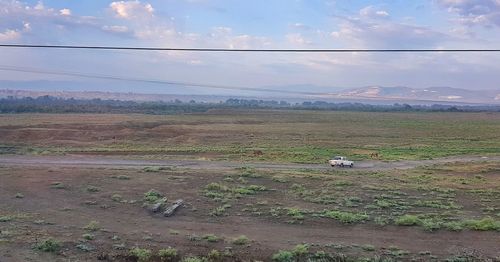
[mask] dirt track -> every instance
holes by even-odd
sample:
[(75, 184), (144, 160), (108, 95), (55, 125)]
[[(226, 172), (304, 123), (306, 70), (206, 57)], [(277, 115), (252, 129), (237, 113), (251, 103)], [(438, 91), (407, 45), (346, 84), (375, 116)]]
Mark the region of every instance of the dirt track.
[[(256, 168), (285, 170), (302, 169), (332, 169), (326, 164), (276, 164), (253, 162), (245, 162), (213, 161), (201, 160), (154, 160), (132, 159), (104, 156), (75, 155), (57, 156), (40, 156), (18, 155), (5, 155), (0, 157), (0, 165), (17, 166), (80, 166), (87, 167), (91, 166), (100, 167), (131, 167), (158, 166), (166, 166), (193, 169), (232, 169), (244, 166)], [(458, 162), (493, 161), (500, 161), (500, 156), (491, 156), (487, 157), (473, 156), (460, 156), (458, 157), (452, 157), (428, 160), (410, 161), (411, 160), (386, 162), (372, 160), (355, 162), (355, 167), (352, 169), (365, 170), (410, 169), (420, 166)]]

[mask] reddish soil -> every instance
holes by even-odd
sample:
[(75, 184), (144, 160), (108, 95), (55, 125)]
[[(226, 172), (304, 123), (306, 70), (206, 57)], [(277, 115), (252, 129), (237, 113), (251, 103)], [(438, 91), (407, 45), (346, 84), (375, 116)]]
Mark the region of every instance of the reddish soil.
[[(250, 196), (239, 201), (230, 208), (226, 216), (214, 217), (209, 215), (210, 211), (219, 204), (203, 196), (201, 190), (211, 182), (219, 182), (227, 175), (235, 172), (228, 169), (220, 170), (215, 169), (183, 170), (153, 173), (145, 172), (133, 167), (93, 167), (57, 165), (50, 166), (0, 166), (0, 215), (21, 215), (9, 221), (0, 223), (0, 228), (4, 234), (0, 243), (0, 261), (93, 261), (99, 258), (115, 261), (127, 260), (127, 249), (137, 246), (156, 250), (170, 246), (177, 248), (181, 255), (196, 254), (206, 254), (213, 249), (224, 250), (230, 248), (235, 255), (228, 260), (270, 260), (271, 255), (281, 249), (288, 249), (300, 243), (311, 243), (313, 250), (323, 250), (329, 252), (341, 252), (349, 255), (364, 256), (384, 255), (391, 245), (411, 253), (402, 259), (417, 257), (420, 251), (429, 251), (437, 257), (447, 257), (465, 251), (473, 251), (490, 258), (499, 257), (500, 234), (496, 232), (465, 231), (460, 232), (441, 231), (430, 233), (416, 227), (376, 226), (369, 224), (346, 225), (327, 219), (307, 219), (301, 224), (288, 224), (281, 220), (266, 216), (254, 216), (241, 210), (245, 205), (267, 200), (271, 204), (280, 202), (289, 205), (307, 206), (308, 204), (284, 197), (276, 192), (287, 189), (278, 183), (270, 184), (269, 179), (249, 179), (254, 184), (263, 184), (272, 189), (256, 196)], [(183, 198), (187, 205), (172, 217), (166, 218), (149, 213), (142, 205), (143, 194), (153, 188), (163, 193), (171, 200)], [(94, 232), (96, 238), (85, 243), (97, 249), (90, 252), (79, 251), (75, 246), (83, 241), (82, 235), (88, 231), (82, 229), (92, 220), (98, 221), (102, 229)], [(63, 242), (62, 252), (54, 254), (35, 251), (32, 247), (36, 242), (50, 236)], [(204, 240), (190, 241), (185, 235), (213, 234), (225, 238), (217, 243), (210, 243)], [(240, 235), (246, 235), (251, 241), (249, 246), (233, 245), (230, 240)], [(115, 194), (120, 194), (124, 200), (136, 200), (136, 203), (121, 203), (110, 199)], [(372, 244), (377, 248), (375, 252), (363, 251), (358, 245)], [(329, 243), (347, 245), (351, 248), (339, 250), (332, 247)], [(96, 186), (101, 190), (93, 193), (86, 191), (88, 185)], [(54, 182), (61, 182), (65, 188), (57, 189), (50, 185)], [(115, 244), (125, 244), (125, 251), (112, 248)], [(116, 179), (120, 175), (130, 176), (130, 180)], [(22, 193), (25, 198), (15, 198), (16, 193)], [(112, 240), (112, 236), (118, 236), (120, 240)], [(179, 234), (171, 234), (173, 229)], [(302, 178), (305, 184), (309, 180)]]

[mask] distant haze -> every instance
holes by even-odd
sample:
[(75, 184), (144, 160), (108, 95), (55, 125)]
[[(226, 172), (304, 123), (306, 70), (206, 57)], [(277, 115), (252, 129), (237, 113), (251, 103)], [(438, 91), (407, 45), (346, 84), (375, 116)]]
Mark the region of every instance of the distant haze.
[[(89, 88), (84, 91), (77, 91), (86, 85), (79, 83), (73, 88), (65, 88), (66, 82), (10, 82), (0, 81), (0, 97), (37, 97), (46, 95), (63, 98), (92, 99), (98, 98), (103, 99), (144, 101), (170, 101), (176, 99), (184, 101), (195, 100), (199, 102), (216, 102), (225, 100), (229, 98), (238, 98), (284, 100), (290, 102), (315, 101), (344, 102), (361, 102), (371, 104), (390, 104), (394, 103), (427, 104), (437, 103), (450, 104), (500, 104), (500, 90), (479, 90), (475, 91), (446, 87), (431, 87), (424, 89), (417, 89), (406, 87), (386, 87), (376, 86), (346, 89), (310, 86), (307, 93), (302, 93), (305, 86), (267, 86), (262, 89), (266, 92), (251, 91), (219, 90), (208, 92), (207, 88), (198, 87), (164, 86), (164, 90), (171, 91), (167, 93), (153, 93), (117, 92), (121, 89), (106, 88), (106, 92), (99, 91), (100, 89)], [(279, 92), (286, 89), (286, 93)]]

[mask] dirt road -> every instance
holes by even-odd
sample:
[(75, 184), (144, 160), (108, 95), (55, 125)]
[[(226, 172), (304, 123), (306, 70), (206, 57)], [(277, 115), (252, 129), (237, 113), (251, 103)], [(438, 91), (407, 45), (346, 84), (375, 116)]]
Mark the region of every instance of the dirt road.
[[(280, 164), (256, 162), (213, 161), (203, 160), (150, 160), (122, 158), (107, 156), (74, 155), (56, 156), (41, 156), (19, 155), (0, 155), (0, 165), (15, 166), (58, 166), (107, 167), (126, 167), (163, 166), (192, 169), (232, 169), (245, 166), (262, 169), (293, 170), (296, 169), (314, 169), (318, 170), (325, 169), (333, 169), (327, 164), (296, 164), (292, 163)], [(461, 162), (494, 161), (500, 161), (500, 156), (490, 156), (486, 157), (476, 156), (461, 156), (457, 157), (452, 157), (428, 160), (424, 160), (412, 161), (408, 160), (400, 161), (376, 161), (372, 160), (355, 162), (354, 170), (368, 170), (409, 169), (421, 166), (446, 163)]]

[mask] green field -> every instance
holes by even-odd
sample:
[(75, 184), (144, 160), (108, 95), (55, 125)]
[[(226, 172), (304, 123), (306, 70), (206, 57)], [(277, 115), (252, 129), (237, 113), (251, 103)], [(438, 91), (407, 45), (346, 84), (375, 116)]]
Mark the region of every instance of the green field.
[(247, 111), (223, 110), (199, 114), (169, 115), (104, 115), (42, 114), (0, 115), (0, 149), (2, 153), (56, 154), (81, 152), (115, 154), (131, 153), (145, 157), (157, 158), (180, 155), (219, 160), (224, 159), (250, 161), (313, 163), (323, 163), (333, 155), (345, 155), (355, 160), (375, 158), (382, 160), (425, 159), (459, 155), (480, 155), (499, 154), (500, 147), (500, 113), (384, 113), (346, 112), (254, 110)]

